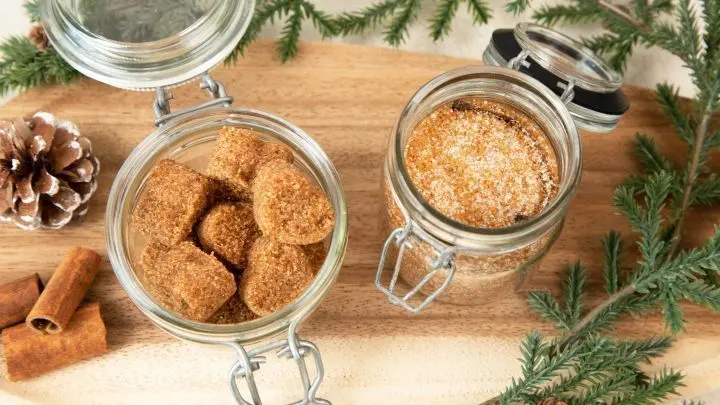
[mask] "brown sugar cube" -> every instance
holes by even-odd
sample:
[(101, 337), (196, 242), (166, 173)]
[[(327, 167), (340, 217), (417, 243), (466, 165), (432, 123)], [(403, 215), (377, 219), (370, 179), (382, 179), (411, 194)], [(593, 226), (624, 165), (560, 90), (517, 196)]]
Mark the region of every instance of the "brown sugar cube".
[(249, 190), (256, 166), (260, 158), (263, 142), (251, 130), (232, 127), (223, 127), (219, 133), (210, 162), (206, 171), (207, 175), (224, 183), (235, 193), (241, 195), (246, 194)]
[(273, 160), (281, 160), (289, 163), (293, 163), (294, 159), (292, 150), (288, 147), (279, 143), (267, 142), (261, 147), (260, 154), (261, 159), (258, 164), (265, 162), (269, 162)]
[(217, 312), (206, 321), (207, 323), (222, 324), (237, 324), (253, 320), (259, 318), (256, 314), (252, 312), (242, 300), (238, 294), (234, 294)]
[(304, 245), (315, 243), (324, 239), (331, 231), (334, 225), (334, 214), (327, 196), (319, 186), (312, 184), (304, 174), (290, 163), (279, 160), (275, 160), (262, 165), (258, 171), (253, 187), (253, 207), (256, 221), (263, 234), (269, 236), (282, 243)]
[(164, 257), (165, 262), (161, 265), (176, 269), (177, 273), (174, 284), (171, 288), (173, 298), (180, 308), (180, 313), (189, 319), (197, 321), (204, 321), (213, 315), (237, 290), (233, 275), (213, 256), (205, 253), (190, 242), (184, 242), (169, 251)]
[(317, 274), (324, 263), (326, 258), (328, 249), (324, 241), (316, 243), (302, 246), (303, 250), (307, 257), (309, 261), (311, 267), (314, 273)]
[(247, 203), (220, 203), (210, 209), (197, 228), (197, 234), (201, 245), (207, 251), (211, 251), (235, 267), (240, 267), (244, 265), (247, 253), (260, 233), (254, 219), (252, 209)]
[(300, 246), (282, 244), (263, 236), (256, 241), (249, 255), (247, 268), (243, 273), (240, 280), (240, 294), (243, 301), (255, 314), (262, 316), (269, 315), (287, 305), (299, 297), (312, 282), (314, 274), (307, 257)]
[(209, 179), (194, 171), (174, 161), (165, 159), (159, 162), (150, 175), (145, 189), (134, 211), (133, 218), (135, 224), (141, 232), (167, 245), (173, 245), (187, 238), (190, 234), (195, 223), (204, 210), (212, 190)]
[(184, 242), (171, 248), (166, 248), (162, 245), (153, 241), (146, 246), (141, 258), (146, 286), (155, 299), (168, 308), (191, 320), (204, 321), (215, 313), (237, 290), (233, 275), (213, 256), (205, 253), (190, 242)]
[(162, 265), (165, 256), (170, 249), (160, 242), (153, 239), (144, 247), (140, 260), (143, 271), (143, 279), (146, 288), (154, 298), (167, 308), (177, 312), (179, 309), (172, 297), (172, 293), (171, 288), (173, 284), (176, 273), (175, 269)]

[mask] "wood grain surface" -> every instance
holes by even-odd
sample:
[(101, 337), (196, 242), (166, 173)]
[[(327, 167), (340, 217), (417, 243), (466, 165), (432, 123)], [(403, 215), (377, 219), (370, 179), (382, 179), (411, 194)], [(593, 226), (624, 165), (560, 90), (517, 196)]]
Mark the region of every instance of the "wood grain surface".
[[(535, 328), (551, 333), (549, 326), (530, 313), (521, 293), (479, 306), (434, 305), (420, 315), (411, 315), (392, 305), (372, 285), (383, 236), (378, 217), (383, 208), (380, 196), (381, 165), (389, 132), (405, 103), (423, 83), (442, 72), (478, 61), (329, 43), (305, 43), (298, 59), (284, 65), (276, 59), (270, 42), (260, 42), (233, 68), (220, 67), (214, 74), (235, 98), (235, 105), (267, 110), (300, 126), (316, 139), (332, 158), (344, 182), (350, 217), (350, 244), (344, 267), (330, 295), (304, 325), (302, 335), (320, 345), (327, 371), (320, 393), (337, 404), (474, 404), (499, 392), (519, 370), (517, 345), (522, 335)], [(105, 404), (229, 404), (233, 402), (226, 387), (226, 373), (234, 360), (230, 349), (191, 344), (175, 340), (151, 324), (133, 305), (105, 261), (88, 298), (101, 301), (109, 334), (110, 354), (27, 382), (10, 384), (0, 370), (0, 403)], [(24, 232), (8, 224), (0, 226), (0, 284), (38, 271), (45, 281), (70, 247), (80, 244), (105, 254), (104, 216), (106, 200), (115, 174), (131, 150), (153, 130), (152, 94), (123, 91), (87, 79), (68, 86), (50, 86), (28, 92), (0, 109), (1, 119), (45, 111), (75, 122), (90, 140), (102, 164), (98, 190), (85, 221), (58, 231)], [(555, 289), (564, 264), (580, 259), (592, 272), (593, 302), (599, 298), (602, 261), (601, 237), (611, 228), (628, 231), (625, 217), (614, 215), (609, 199), (616, 184), (637, 168), (628, 143), (638, 130), (652, 135), (664, 150), (679, 161), (686, 151), (657, 107), (651, 90), (628, 86), (624, 89), (632, 101), (631, 111), (612, 134), (582, 133), (584, 156), (582, 182), (562, 235), (531, 282), (534, 289)], [(703, 308), (686, 305), (688, 327), (669, 356), (649, 368), (657, 369), (666, 364), (684, 369), (688, 376), (682, 395), (687, 398), (720, 390), (720, 317)], [(288, 363), (271, 358), (258, 377), (268, 405), (294, 399), (298, 382)], [(686, 243), (691, 246), (706, 239), (720, 219), (720, 209), (698, 209), (687, 218)], [(625, 320), (618, 333), (639, 338), (664, 332), (659, 316)], [(174, 90), (173, 109), (202, 102), (206, 95), (193, 84)]]

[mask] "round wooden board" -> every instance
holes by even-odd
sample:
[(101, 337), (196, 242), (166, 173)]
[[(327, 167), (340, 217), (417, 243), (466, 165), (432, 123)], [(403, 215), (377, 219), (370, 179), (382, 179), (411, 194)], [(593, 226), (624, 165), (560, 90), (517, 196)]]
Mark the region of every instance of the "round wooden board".
[[(326, 375), (320, 393), (337, 404), (389, 404), (434, 403), (475, 404), (501, 391), (519, 371), (517, 346), (522, 335), (535, 328), (551, 333), (550, 327), (529, 312), (523, 293), (475, 307), (436, 304), (417, 316), (390, 305), (372, 284), (382, 241), (379, 219), (383, 206), (380, 196), (381, 166), (386, 149), (386, 138), (405, 103), (423, 83), (442, 72), (479, 61), (330, 43), (304, 43), (299, 57), (284, 66), (276, 59), (271, 42), (258, 42), (235, 68), (219, 68), (212, 75), (223, 83), (238, 105), (272, 112), (302, 127), (322, 145), (337, 166), (345, 186), (350, 216), (350, 244), (342, 273), (331, 293), (303, 328), (303, 337), (318, 343), (325, 361)], [(230, 349), (181, 343), (152, 325), (132, 304), (105, 261), (88, 298), (101, 301), (109, 334), (110, 354), (28, 382), (11, 383), (0, 373), (0, 403), (107, 404), (173, 403), (178, 404), (231, 404), (232, 400), (226, 386), (226, 374), (234, 360)], [(0, 284), (36, 271), (46, 280), (69, 248), (80, 244), (105, 253), (104, 208), (114, 176), (127, 155), (153, 129), (152, 94), (124, 91), (86, 79), (69, 86), (50, 86), (32, 90), (1, 108), (0, 117), (9, 118), (46, 110), (76, 123), (91, 140), (102, 165), (99, 188), (85, 221), (58, 231), (23, 232), (10, 225), (0, 226)], [(582, 134), (584, 156), (582, 184), (570, 211), (563, 234), (530, 284), (535, 289), (555, 289), (564, 264), (580, 259), (592, 272), (593, 302), (601, 296), (602, 251), (599, 239), (611, 228), (629, 233), (626, 218), (613, 214), (610, 197), (615, 186), (638, 167), (631, 155), (630, 141), (638, 130), (654, 136), (662, 149), (679, 161), (686, 152), (656, 105), (652, 91), (626, 85), (633, 107), (613, 134)], [(685, 309), (689, 324), (673, 351), (653, 368), (662, 368), (662, 364), (683, 368), (688, 376), (682, 396), (689, 397), (720, 389), (720, 316), (690, 304)], [(298, 383), (290, 362), (271, 358), (257, 375), (267, 404), (284, 403), (296, 398)], [(720, 216), (718, 208), (693, 211), (687, 223), (686, 241), (690, 245), (706, 240)], [(664, 332), (659, 316), (625, 321), (618, 332), (635, 338)], [(193, 84), (174, 90), (173, 109), (200, 103), (207, 97)]]

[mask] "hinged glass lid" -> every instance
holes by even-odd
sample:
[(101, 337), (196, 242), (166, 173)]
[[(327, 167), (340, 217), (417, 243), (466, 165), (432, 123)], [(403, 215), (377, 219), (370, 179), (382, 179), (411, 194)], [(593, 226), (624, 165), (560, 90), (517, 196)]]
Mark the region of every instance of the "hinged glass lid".
[(44, 26), (54, 47), (77, 70), (94, 79), (121, 88), (144, 90), (181, 84), (199, 76), (224, 60), (242, 37), (251, 19), (254, 8), (254, 0), (45, 0), (42, 4), (41, 12)]
[(583, 44), (556, 31), (535, 24), (520, 23), (513, 29), (502, 29), (494, 31), (491, 41), (483, 55), (484, 62), (490, 65), (509, 67), (529, 75), (554, 91), (565, 103), (580, 128), (599, 132), (607, 132), (613, 129), (629, 107), (629, 101), (620, 88), (623, 81), (622, 76)]

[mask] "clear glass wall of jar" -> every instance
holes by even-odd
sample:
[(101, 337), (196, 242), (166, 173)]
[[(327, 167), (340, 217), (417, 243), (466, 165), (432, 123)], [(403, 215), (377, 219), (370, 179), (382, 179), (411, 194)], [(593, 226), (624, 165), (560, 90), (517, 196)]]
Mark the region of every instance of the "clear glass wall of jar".
[[(118, 173), (109, 196), (106, 217), (106, 234), (109, 260), (120, 283), (137, 307), (158, 326), (178, 337), (195, 342), (225, 344), (235, 348), (240, 358), (233, 371), (239, 375), (252, 374), (252, 362), (267, 352), (282, 350), (297, 351), (299, 359), (314, 360), (317, 375), (306, 381), (307, 373), (301, 370), (306, 397), (315, 395), (322, 378), (322, 365), (318, 350), (312, 343), (300, 340), (296, 334), (298, 327), (326, 296), (338, 275), (346, 252), (348, 228), (346, 202), (339, 176), (330, 160), (317, 143), (299, 128), (275, 116), (255, 110), (229, 107), (201, 110), (174, 119), (161, 127), (145, 139), (129, 156)], [(335, 213), (336, 222), (328, 242), (328, 252), (324, 263), (312, 283), (301, 296), (289, 305), (268, 316), (240, 324), (220, 325), (196, 322), (185, 319), (162, 306), (144, 286), (140, 257), (147, 240), (133, 225), (132, 212), (140, 197), (152, 168), (162, 159), (171, 159), (202, 172), (209, 161), (219, 131), (224, 125), (251, 129), (265, 141), (284, 144), (293, 151), (296, 164), (326, 192)], [(246, 352), (243, 345), (264, 344)], [(231, 377), (230, 383), (239, 399), (235, 378)], [(268, 341), (284, 335), (282, 339), (269, 343)], [(252, 379), (245, 378), (253, 387)]]
[[(482, 66), (472, 66), (448, 72), (430, 81), (415, 94), (405, 108), (391, 134), (384, 171), (385, 196), (387, 204), (386, 228), (388, 237), (379, 265), (376, 284), (392, 301), (416, 313), (435, 299), (456, 304), (479, 304), (511, 293), (519, 288), (538, 265), (560, 233), (567, 210), (579, 183), (581, 170), (581, 147), (576, 127), (568, 111), (558, 96), (539, 82), (512, 69)], [(479, 228), (466, 225), (446, 217), (422, 198), (409, 177), (405, 160), (405, 146), (416, 125), (441, 105), (468, 98), (487, 100), (509, 108), (536, 124), (552, 144), (558, 164), (559, 188), (555, 197), (539, 215), (505, 228)], [(383, 277), (386, 267), (394, 269), (389, 282)], [(397, 281), (400, 277), (408, 286), (402, 287)]]

